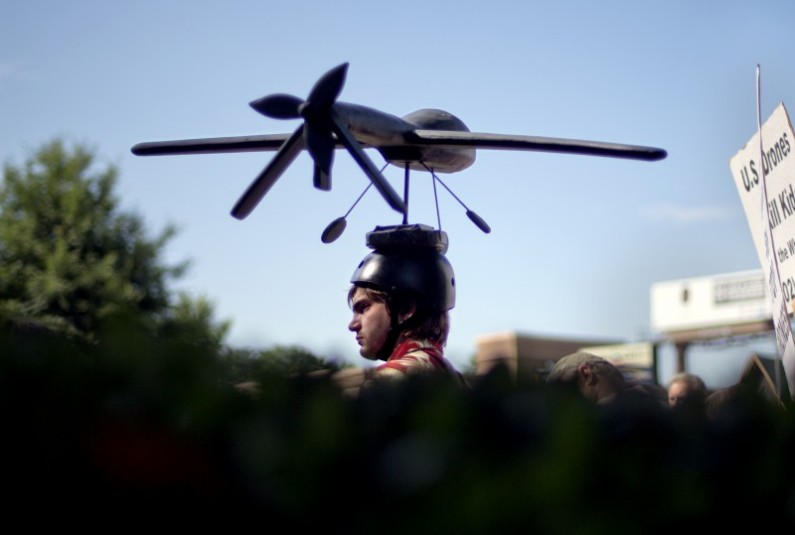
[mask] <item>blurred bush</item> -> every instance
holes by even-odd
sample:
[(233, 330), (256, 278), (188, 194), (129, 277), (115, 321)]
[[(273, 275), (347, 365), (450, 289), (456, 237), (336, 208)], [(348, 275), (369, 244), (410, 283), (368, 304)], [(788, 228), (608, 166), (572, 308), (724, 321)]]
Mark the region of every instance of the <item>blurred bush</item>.
[(178, 520), (183, 528), (221, 519), (231, 525), (289, 526), (289, 530), (320, 529), (325, 532), (366, 533), (480, 533), (492, 532), (587, 533), (658, 533), (698, 526), (734, 526), (745, 520), (791, 526), (795, 520), (795, 472), (792, 461), (795, 425), (789, 405), (783, 412), (751, 396), (737, 417), (686, 425), (659, 404), (608, 409), (587, 404), (576, 393), (536, 383), (515, 384), (501, 367), (475, 379), (468, 393), (443, 383), (420, 379), (378, 389), (359, 399), (344, 398), (326, 375), (283, 373), (273, 367), (258, 370), (256, 396), (230, 385), (217, 352), (179, 338), (154, 337), (131, 321), (109, 325), (99, 345), (77, 346), (32, 325), (5, 330), (0, 341), (0, 393), (4, 428), (1, 459), (7, 519), (35, 507), (42, 515), (27, 518), (28, 526), (51, 518), (79, 520), (84, 527), (110, 518), (120, 522)]

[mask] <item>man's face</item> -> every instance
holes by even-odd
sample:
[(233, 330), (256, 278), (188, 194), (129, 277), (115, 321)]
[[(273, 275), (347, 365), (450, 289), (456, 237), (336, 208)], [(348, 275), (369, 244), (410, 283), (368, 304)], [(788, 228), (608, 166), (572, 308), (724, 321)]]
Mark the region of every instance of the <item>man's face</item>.
[(683, 404), (687, 400), (689, 392), (686, 384), (681, 382), (675, 382), (669, 386), (668, 394), (669, 406), (674, 407)]
[(356, 334), (356, 340), (360, 347), (360, 354), (365, 358), (376, 360), (379, 352), (385, 344), (391, 325), (391, 320), (385, 303), (375, 300), (369, 296), (365, 289), (357, 287), (351, 301), (353, 316), (347, 328)]

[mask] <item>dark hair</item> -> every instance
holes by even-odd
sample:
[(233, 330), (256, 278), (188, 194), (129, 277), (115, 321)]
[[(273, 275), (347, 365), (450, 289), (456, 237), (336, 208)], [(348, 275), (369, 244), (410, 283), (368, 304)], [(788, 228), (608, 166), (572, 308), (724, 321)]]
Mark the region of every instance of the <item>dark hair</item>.
[(690, 403), (701, 405), (705, 402), (709, 393), (705, 383), (702, 378), (698, 375), (686, 372), (679, 372), (672, 376), (668, 382), (666, 387), (669, 391), (673, 384), (684, 384), (688, 388), (684, 397)]
[(613, 363), (602, 357), (587, 352), (579, 351), (560, 358), (556, 362), (544, 380), (549, 383), (576, 383), (578, 379), (578, 367), (584, 364), (593, 369), (595, 374), (609, 380), (615, 385), (622, 388), (625, 386), (625, 380), (622, 373)]

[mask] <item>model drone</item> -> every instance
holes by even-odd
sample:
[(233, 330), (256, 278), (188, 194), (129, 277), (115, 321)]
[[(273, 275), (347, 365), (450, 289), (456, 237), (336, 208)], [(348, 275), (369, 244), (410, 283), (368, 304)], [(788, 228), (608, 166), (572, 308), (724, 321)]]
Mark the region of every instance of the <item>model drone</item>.
[[(303, 119), (303, 123), (290, 134), (243, 136), (149, 142), (139, 143), (131, 148), (135, 155), (161, 155), (263, 151), (277, 151), (272, 159), (238, 200), (230, 214), (240, 220), (248, 216), (302, 150), (307, 149), (314, 162), (313, 186), (326, 191), (331, 190), (331, 171), (335, 150), (345, 147), (391, 208), (404, 215), (403, 223), (407, 225), (409, 170), (427, 171), (438, 181), (437, 173), (456, 173), (474, 164), (477, 149), (523, 150), (587, 155), (653, 161), (666, 158), (667, 152), (659, 148), (591, 141), (516, 135), (470, 132), (462, 120), (447, 112), (436, 109), (420, 109), (401, 118), (369, 107), (337, 101), (346, 79), (348, 63), (344, 63), (326, 72), (315, 84), (306, 100), (287, 94), (274, 94), (252, 101), (250, 107), (272, 119)], [(399, 196), (364, 150), (370, 148), (377, 150), (387, 163), (404, 169), (404, 197)], [(345, 228), (345, 216), (333, 221), (323, 233), (322, 239), (326, 244), (335, 240)], [(490, 229), (482, 219), (464, 205), (468, 216), (481, 230), (488, 233)]]

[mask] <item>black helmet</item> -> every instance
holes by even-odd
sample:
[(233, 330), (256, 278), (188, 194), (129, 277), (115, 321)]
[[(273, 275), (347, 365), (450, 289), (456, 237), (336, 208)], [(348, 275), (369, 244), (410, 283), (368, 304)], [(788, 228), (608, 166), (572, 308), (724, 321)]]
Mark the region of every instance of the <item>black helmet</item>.
[[(455, 280), (453, 268), (442, 252), (446, 247), (446, 236), (434, 230), (437, 235), (433, 238), (436, 246), (418, 246), (416, 242), (412, 245), (404, 243), (408, 232), (426, 234), (426, 229), (415, 226), (403, 226), (398, 229), (388, 229), (393, 238), (398, 238), (399, 245), (391, 246), (381, 243), (359, 263), (351, 278), (351, 283), (373, 287), (390, 293), (401, 292), (409, 292), (414, 294), (418, 301), (436, 312), (451, 310), (455, 304)], [(377, 241), (386, 231), (380, 227), (368, 238), (368, 244)], [(439, 247), (437, 242), (443, 239), (445, 247)]]

